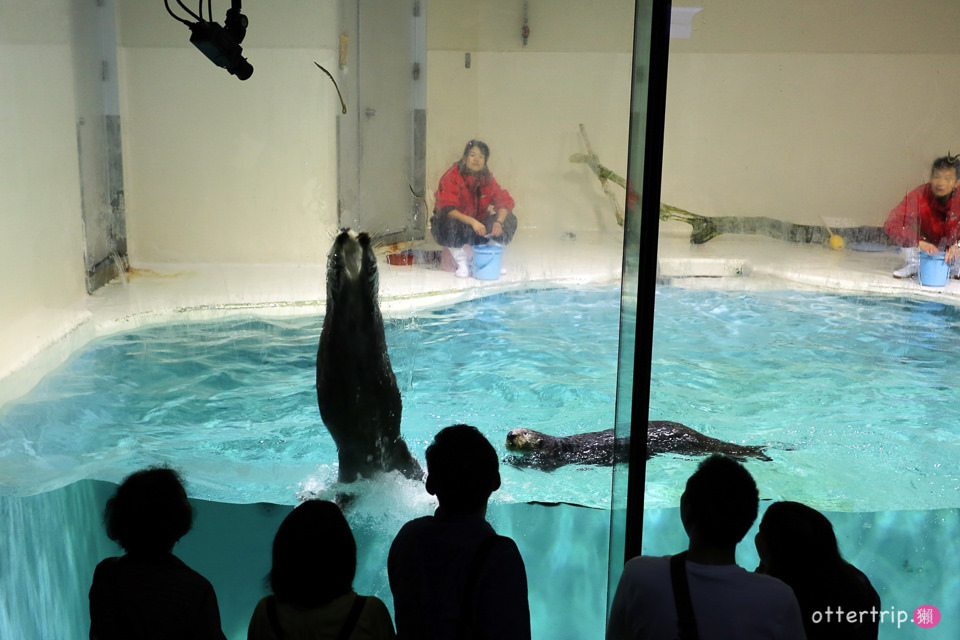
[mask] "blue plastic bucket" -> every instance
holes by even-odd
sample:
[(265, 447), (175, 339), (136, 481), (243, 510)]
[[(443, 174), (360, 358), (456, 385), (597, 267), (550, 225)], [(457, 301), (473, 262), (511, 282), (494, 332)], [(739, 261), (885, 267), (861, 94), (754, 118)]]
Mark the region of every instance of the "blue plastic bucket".
[(920, 252), (919, 267), (919, 278), (920, 284), (924, 286), (941, 287), (945, 286), (949, 277), (950, 265), (945, 262), (945, 253), (942, 252), (937, 254), (931, 255), (924, 252)]
[(473, 255), (473, 277), (482, 280), (498, 280), (501, 274), (502, 255), (503, 247), (498, 245), (486, 244), (488, 245), (476, 245), (472, 247)]

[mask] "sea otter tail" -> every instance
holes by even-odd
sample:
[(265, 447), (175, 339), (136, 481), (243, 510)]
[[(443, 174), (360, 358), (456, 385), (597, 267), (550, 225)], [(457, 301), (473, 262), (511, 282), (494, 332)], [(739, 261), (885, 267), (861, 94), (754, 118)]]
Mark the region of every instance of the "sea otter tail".
[(746, 462), (749, 457), (760, 461), (764, 461), (768, 462), (773, 460), (766, 453), (764, 446), (756, 445), (739, 445), (728, 443), (726, 447), (718, 448), (717, 452), (728, 456), (742, 462)]
[(772, 461), (766, 454), (764, 445), (743, 445), (720, 440), (701, 433), (681, 423), (670, 421), (649, 421), (647, 435), (648, 458), (654, 455), (667, 453), (690, 456), (702, 456), (714, 453), (719, 453), (741, 461), (751, 458), (763, 461)]

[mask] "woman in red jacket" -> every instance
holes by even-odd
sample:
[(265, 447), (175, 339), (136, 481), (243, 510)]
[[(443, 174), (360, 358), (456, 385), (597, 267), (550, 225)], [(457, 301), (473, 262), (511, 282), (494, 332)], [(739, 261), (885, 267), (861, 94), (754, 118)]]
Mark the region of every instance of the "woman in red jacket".
[(498, 184), (486, 165), (490, 152), (488, 145), (481, 141), (471, 140), (466, 145), (462, 158), (441, 177), (436, 194), (434, 214), (431, 219), (431, 231), (436, 243), (448, 248), (456, 263), (456, 275), (462, 277), (469, 276), (468, 262), (469, 246), (494, 242), (501, 245), (510, 244), (517, 227), (517, 217), (512, 213), (515, 203), (509, 193)]
[(890, 214), (884, 226), (884, 230), (890, 238), (900, 246), (906, 262), (904, 266), (893, 273), (894, 278), (908, 278), (917, 274), (919, 266), (919, 250), (932, 255), (942, 251), (946, 251), (946, 261), (955, 266), (951, 271), (956, 275), (960, 254), (960, 192), (957, 188), (960, 177), (960, 156), (949, 155), (935, 160), (932, 166), (930, 181), (910, 192)]

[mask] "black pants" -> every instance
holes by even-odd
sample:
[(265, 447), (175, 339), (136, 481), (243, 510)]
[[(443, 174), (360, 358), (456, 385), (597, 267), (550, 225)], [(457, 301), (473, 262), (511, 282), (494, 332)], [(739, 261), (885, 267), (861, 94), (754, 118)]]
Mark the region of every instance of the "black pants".
[[(445, 213), (434, 211), (431, 221), (431, 232), (435, 241), (442, 246), (451, 247), (461, 247), (465, 245), (479, 245), (486, 244), (491, 240), (503, 245), (509, 244), (512, 240), (517, 228), (518, 222), (514, 214), (508, 213), (502, 224), (502, 235), (493, 237), (489, 239), (476, 233), (470, 225), (450, 217)], [(492, 227), (497, 218), (493, 215), (488, 215), (483, 222), (487, 235), (492, 231)]]

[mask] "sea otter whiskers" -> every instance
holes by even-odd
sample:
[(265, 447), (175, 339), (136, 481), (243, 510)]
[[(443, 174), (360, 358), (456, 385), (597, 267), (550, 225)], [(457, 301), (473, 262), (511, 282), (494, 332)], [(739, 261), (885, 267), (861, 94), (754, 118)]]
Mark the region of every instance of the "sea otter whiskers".
[[(507, 433), (506, 447), (509, 451), (525, 454), (521, 456), (511, 456), (505, 461), (516, 466), (529, 467), (549, 471), (570, 464), (610, 465), (625, 462), (629, 453), (629, 437), (615, 438), (614, 429), (556, 437), (525, 428), (516, 428)], [(721, 453), (740, 460), (750, 457), (765, 461), (772, 460), (764, 453), (764, 447), (753, 445), (739, 445), (712, 438), (680, 423), (669, 421), (648, 421), (648, 459), (658, 454), (671, 453), (688, 456)]]
[(388, 354), (382, 317), (378, 302), (379, 279), (376, 258), (368, 235), (342, 230), (328, 253), (326, 311), (318, 347), (316, 370), (317, 400), (322, 420), (335, 441), (338, 450), (340, 482), (352, 482), (359, 476), (369, 477), (378, 472), (396, 470), (413, 479), (420, 479), (424, 472), (409, 450), (400, 432), (402, 401)]

